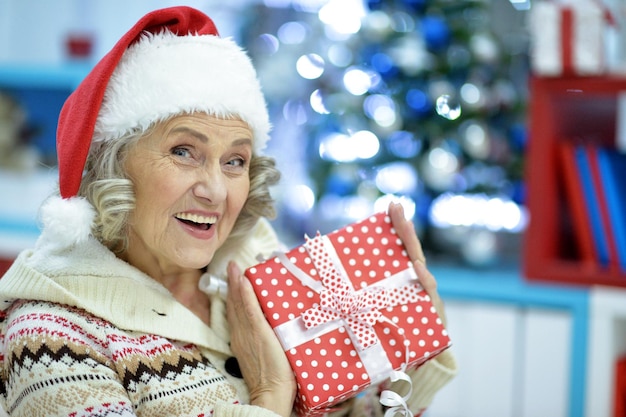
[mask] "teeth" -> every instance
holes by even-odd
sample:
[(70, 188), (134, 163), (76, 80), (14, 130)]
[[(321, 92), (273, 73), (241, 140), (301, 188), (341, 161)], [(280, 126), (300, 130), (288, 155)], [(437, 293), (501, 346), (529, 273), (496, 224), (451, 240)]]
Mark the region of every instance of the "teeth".
[(217, 216), (204, 216), (188, 213), (179, 213), (175, 215), (178, 219), (190, 221), (195, 223), (212, 224), (216, 223), (217, 219)]

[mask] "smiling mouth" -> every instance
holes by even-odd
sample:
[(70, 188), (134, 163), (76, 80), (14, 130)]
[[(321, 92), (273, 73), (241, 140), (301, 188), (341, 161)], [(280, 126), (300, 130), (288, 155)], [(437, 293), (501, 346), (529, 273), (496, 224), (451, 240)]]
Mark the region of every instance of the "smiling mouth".
[(175, 215), (178, 220), (186, 224), (199, 229), (203, 230), (207, 230), (211, 228), (211, 226), (217, 222), (217, 216), (203, 216), (194, 214), (186, 213), (179, 213)]

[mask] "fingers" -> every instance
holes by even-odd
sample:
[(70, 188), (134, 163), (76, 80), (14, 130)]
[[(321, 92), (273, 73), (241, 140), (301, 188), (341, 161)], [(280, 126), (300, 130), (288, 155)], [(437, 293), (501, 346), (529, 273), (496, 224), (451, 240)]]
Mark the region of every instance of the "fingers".
[(427, 293), (431, 299), (431, 301), (443, 323), (444, 327), (447, 325), (447, 321), (444, 304), (437, 291), (437, 282), (433, 274), (428, 269), (425, 264), (424, 264), (419, 261), (415, 261), (413, 264), (421, 285)]
[(426, 292), (430, 295), (437, 294), (437, 283), (435, 278), (432, 273), (428, 270), (424, 264), (416, 260), (413, 264), (419, 278), (420, 283)]
[(232, 262), (227, 267), (229, 286), (226, 308), (229, 325), (231, 350), (237, 359), (245, 382), (249, 389), (250, 395), (250, 403), (272, 410), (281, 415), (286, 416), (290, 415), (296, 391), (295, 378), (283, 349), (273, 330), (267, 321), (257, 299), (252, 285), (241, 272), (237, 265)]
[(233, 319), (236, 315), (235, 308), (241, 305), (241, 288), (240, 279), (241, 272), (237, 265), (231, 262), (229, 263), (227, 268), (228, 280), (228, 287), (226, 308), (227, 310), (227, 317), (229, 321)]
[(251, 284), (243, 275), (239, 267), (233, 262), (229, 262), (227, 269), (229, 284), (229, 288), (227, 300), (227, 316), (233, 318), (239, 315), (244, 315), (247, 320), (253, 323), (260, 323), (262, 326), (266, 324), (264, 317)]
[(235, 262), (228, 262), (227, 270), (229, 285), (228, 284), (229, 291), (228, 293), (230, 298), (241, 301), (244, 296), (243, 289), (244, 280), (240, 269)]
[(444, 307), (443, 303), (437, 291), (437, 281), (433, 275), (426, 266), (426, 259), (420, 242), (416, 234), (413, 223), (405, 219), (403, 207), (399, 204), (395, 203), (390, 203), (388, 211), (391, 218), (393, 226), (398, 236), (402, 241), (412, 263), (421, 285), (430, 297), (433, 304), (445, 324), (446, 322)]
[(426, 265), (426, 259), (419, 241), (416, 234), (413, 223), (405, 218), (404, 214), (404, 210), (401, 204), (395, 203), (390, 203), (388, 210), (389, 215), (392, 221), (393, 226), (404, 245), (411, 261), (418, 261)]

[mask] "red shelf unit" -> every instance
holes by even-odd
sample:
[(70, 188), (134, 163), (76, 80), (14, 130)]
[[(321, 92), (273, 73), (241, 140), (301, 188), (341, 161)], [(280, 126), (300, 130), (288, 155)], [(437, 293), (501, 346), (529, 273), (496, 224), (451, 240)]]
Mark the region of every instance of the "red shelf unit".
[(552, 281), (583, 285), (605, 285), (626, 287), (626, 275), (616, 267), (605, 267), (580, 257), (576, 244), (570, 211), (567, 204), (563, 174), (558, 154), (559, 144), (563, 141), (583, 142), (606, 146), (615, 146), (618, 94), (626, 89), (626, 78), (603, 77), (542, 78), (533, 76), (530, 81), (529, 141), (526, 159), (527, 206), (530, 213), (530, 222), (525, 235), (523, 259), (523, 273), (528, 280)]
[(0, 257), (0, 276), (1, 278), (8, 269), (9, 269), (13, 262), (13, 260), (7, 259)]

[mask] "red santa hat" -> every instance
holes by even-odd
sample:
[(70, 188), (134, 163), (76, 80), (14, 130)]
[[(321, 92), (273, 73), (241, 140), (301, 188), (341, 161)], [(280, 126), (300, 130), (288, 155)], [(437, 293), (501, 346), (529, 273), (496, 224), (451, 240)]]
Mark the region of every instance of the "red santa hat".
[[(172, 7), (154, 11), (141, 18), (96, 65), (66, 101), (60, 113), (57, 132), (57, 151), (59, 170), (59, 185), (62, 201), (51, 201), (42, 210), (43, 229), (50, 228), (48, 235), (60, 238), (65, 234), (65, 243), (77, 243), (88, 236), (94, 211), (88, 203), (75, 198), (79, 189), (88, 154), (94, 144), (120, 138), (131, 131), (143, 131), (154, 123), (174, 115), (193, 112), (204, 112), (221, 117), (238, 116), (252, 128), (255, 152), (263, 151), (269, 136), (270, 126), (266, 103), (254, 68), (245, 51), (230, 39), (220, 37), (214, 22), (202, 12), (189, 7)], [(46, 226), (66, 224), (63, 229)]]
[(61, 197), (68, 198), (77, 194), (89, 150), (93, 143), (115, 139), (137, 129), (144, 130), (153, 123), (177, 114), (199, 111), (222, 117), (238, 116), (250, 126), (254, 134), (254, 147), (258, 152), (264, 148), (268, 139), (270, 125), (266, 105), (256, 73), (248, 56), (233, 40), (220, 37), (212, 20), (202, 12), (188, 7), (172, 7), (151, 12), (138, 21), (99, 62), (70, 96), (61, 110), (57, 133), (57, 148)]

